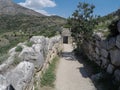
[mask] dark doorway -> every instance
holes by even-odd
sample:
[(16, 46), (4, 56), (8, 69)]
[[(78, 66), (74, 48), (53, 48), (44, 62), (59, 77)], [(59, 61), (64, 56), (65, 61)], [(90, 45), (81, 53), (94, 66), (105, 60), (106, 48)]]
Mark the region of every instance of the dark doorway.
[(64, 36), (63, 39), (63, 43), (68, 44), (68, 36)]

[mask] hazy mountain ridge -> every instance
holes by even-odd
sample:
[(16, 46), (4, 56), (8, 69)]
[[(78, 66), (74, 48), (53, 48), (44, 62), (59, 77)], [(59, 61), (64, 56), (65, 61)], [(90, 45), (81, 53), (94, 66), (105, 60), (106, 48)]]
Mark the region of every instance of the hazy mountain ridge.
[(15, 3), (11, 0), (0, 0), (0, 15), (5, 15), (3, 14), (7, 15), (5, 14), (10, 15), (17, 15), (21, 14), (30, 15), (41, 16), (45, 16), (43, 14), (39, 13), (27, 8), (21, 6)]

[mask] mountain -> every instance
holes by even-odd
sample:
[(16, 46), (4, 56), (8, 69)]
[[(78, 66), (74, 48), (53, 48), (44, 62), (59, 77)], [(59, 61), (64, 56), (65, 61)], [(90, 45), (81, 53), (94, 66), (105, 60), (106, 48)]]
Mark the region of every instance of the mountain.
[(4, 15), (8, 14), (6, 15), (16, 15), (20, 14), (31, 15), (40, 16), (44, 16), (44, 15), (39, 13), (27, 8), (21, 6), (15, 3), (11, 0), (0, 0), (0, 15), (6, 14)]

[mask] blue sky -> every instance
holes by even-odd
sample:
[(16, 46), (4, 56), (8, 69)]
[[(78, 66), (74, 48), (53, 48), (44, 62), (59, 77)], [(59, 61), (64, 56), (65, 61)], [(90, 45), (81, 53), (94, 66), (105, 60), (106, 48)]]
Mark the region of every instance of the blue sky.
[[(78, 2), (86, 2), (92, 4), (94, 4), (96, 8), (95, 8), (94, 12), (96, 15), (100, 15), (103, 16), (108, 14), (114, 11), (115, 11), (120, 8), (120, 0), (13, 0), (14, 2), (19, 3), (19, 4), (28, 8), (30, 8), (42, 13), (48, 15), (54, 14), (57, 15), (64, 17), (68, 17), (71, 16), (71, 15), (76, 8), (76, 7), (78, 4)], [(31, 3), (28, 3), (29, 2)]]

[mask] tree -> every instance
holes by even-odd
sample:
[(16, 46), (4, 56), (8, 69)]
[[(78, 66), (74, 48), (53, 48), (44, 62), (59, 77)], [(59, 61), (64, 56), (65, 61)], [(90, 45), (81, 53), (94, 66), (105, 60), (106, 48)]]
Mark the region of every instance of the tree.
[(91, 37), (93, 33), (93, 29), (95, 26), (96, 22), (95, 20), (95, 16), (93, 14), (93, 9), (96, 7), (93, 5), (91, 5), (87, 3), (82, 3), (80, 2), (77, 7), (77, 11), (76, 9), (72, 15), (73, 16), (69, 18), (68, 21), (69, 26), (72, 26), (70, 27), (71, 29), (72, 35), (74, 38), (77, 45), (78, 49), (80, 49), (80, 45), (82, 44), (83, 40), (87, 40)]

